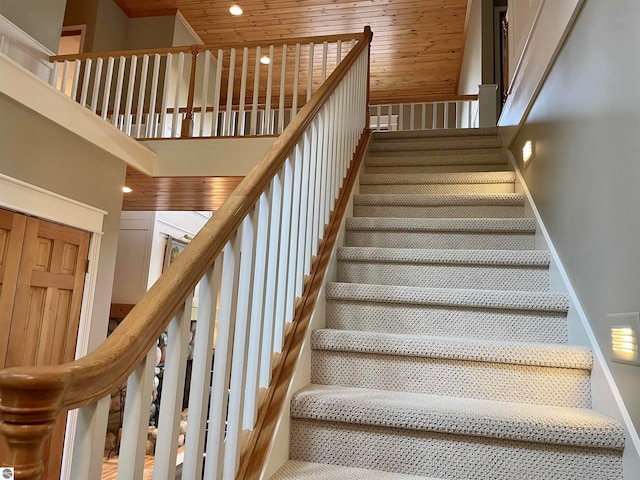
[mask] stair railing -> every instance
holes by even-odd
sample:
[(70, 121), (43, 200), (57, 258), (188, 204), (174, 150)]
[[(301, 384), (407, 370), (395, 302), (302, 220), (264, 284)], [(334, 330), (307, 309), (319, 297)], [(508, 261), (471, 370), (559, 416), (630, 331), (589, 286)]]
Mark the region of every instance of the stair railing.
[[(348, 172), (357, 150), (361, 156), (367, 125), (370, 29), (366, 27), (352, 50), (312, 97), (230, 197), (101, 346), (80, 360), (57, 366), (0, 369), (0, 431), (9, 446), (3, 465), (14, 467), (17, 480), (39, 479), (43, 470), (42, 447), (61, 412), (93, 405), (127, 382), (127, 387), (118, 478), (142, 479), (157, 341), (163, 330), (169, 332), (154, 463), (154, 480), (174, 479), (182, 407), (193, 291), (199, 285), (199, 302), (188, 408), (189, 413), (184, 452), (182, 479), (233, 479), (238, 471), (243, 445), (249, 445), (248, 434), (256, 424), (260, 398), (273, 398), (271, 377), (293, 321), (306, 299), (300, 299), (313, 279), (312, 268), (319, 268), (315, 256), (328, 240), (325, 228)], [(71, 478), (90, 478), (88, 462), (86, 458), (73, 458)]]
[(194, 45), (187, 47), (96, 53), (50, 57), (54, 67), (49, 84), (93, 111), (129, 135), (138, 138), (161, 138), (272, 135), (280, 134), (355, 44), (360, 33), (330, 36), (297, 38), (230, 45)]
[(433, 100), (399, 103), (395, 102), (385, 103), (378, 103), (370, 106), (370, 126), (373, 131), (397, 131), (457, 128), (478, 128), (478, 95), (461, 95), (438, 98)]

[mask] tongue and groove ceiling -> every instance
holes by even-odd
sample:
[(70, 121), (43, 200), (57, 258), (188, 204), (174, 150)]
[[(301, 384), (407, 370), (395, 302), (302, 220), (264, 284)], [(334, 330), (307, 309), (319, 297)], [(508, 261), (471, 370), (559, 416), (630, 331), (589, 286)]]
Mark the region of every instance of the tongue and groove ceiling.
[(371, 103), (427, 100), (456, 94), (464, 42), (465, 18), (469, 0), (236, 0), (244, 10), (244, 15), (237, 17), (230, 15), (228, 9), (235, 1), (201, 0), (115, 0), (128, 15), (135, 17), (171, 14), (178, 9), (205, 43), (212, 45), (309, 36), (320, 36), (346, 33), (361, 32), (365, 25), (371, 25), (374, 35), (371, 53)]
[[(469, 0), (231, 0), (222, 2), (215, 0), (115, 0), (129, 17), (138, 17), (173, 14), (179, 10), (206, 45), (229, 44), (310, 36), (317, 36), (361, 32), (365, 25), (370, 25), (374, 34), (371, 52), (371, 104), (439, 100), (456, 94), (465, 38), (466, 18)], [(134, 189), (134, 193), (125, 195), (123, 209), (128, 210), (216, 210), (242, 178), (236, 177), (195, 178), (191, 177), (149, 178), (129, 169), (126, 183)], [(228, 10), (235, 2), (244, 9), (244, 15), (236, 17), (229, 14)]]

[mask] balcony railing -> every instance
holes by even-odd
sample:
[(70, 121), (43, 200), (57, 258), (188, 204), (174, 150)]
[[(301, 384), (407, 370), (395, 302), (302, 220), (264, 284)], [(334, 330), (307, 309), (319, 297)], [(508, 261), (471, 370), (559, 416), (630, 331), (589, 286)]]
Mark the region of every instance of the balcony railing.
[(54, 65), (50, 81), (53, 86), (129, 135), (138, 138), (159, 138), (276, 135), (281, 133), (354, 46), (361, 33), (320, 37), (311, 37), (234, 45), (199, 45), (166, 49), (127, 51), (50, 57)]

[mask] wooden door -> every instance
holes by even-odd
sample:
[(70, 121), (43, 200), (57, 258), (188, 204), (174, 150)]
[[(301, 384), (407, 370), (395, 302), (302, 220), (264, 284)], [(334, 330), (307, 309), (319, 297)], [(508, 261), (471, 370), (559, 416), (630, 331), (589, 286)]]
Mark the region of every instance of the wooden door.
[[(0, 249), (4, 248), (4, 256), (0, 252), (0, 277), (2, 281), (0, 295), (0, 320), (2, 342), (0, 346), (0, 367), (47, 365), (63, 363), (74, 359), (87, 263), (90, 233), (15, 213), (0, 210)], [(64, 438), (66, 414), (60, 416), (50, 441), (45, 445), (44, 458), (47, 473), (43, 478), (55, 479), (59, 478)]]

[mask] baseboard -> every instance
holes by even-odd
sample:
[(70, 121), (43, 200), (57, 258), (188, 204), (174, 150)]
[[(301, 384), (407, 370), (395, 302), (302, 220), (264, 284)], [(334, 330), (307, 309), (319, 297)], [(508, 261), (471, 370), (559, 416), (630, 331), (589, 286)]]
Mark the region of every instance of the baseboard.
[(640, 468), (640, 439), (610, 370), (583, 308), (573, 287), (527, 186), (519, 166), (511, 151), (506, 148), (506, 153), (510, 162), (516, 173), (516, 192), (525, 194), (525, 215), (535, 218), (537, 223), (536, 248), (549, 250), (551, 256), (550, 275), (551, 291), (568, 294), (570, 301), (570, 308), (568, 313), (569, 343), (587, 346), (592, 350), (594, 363), (591, 377), (592, 387), (592, 408), (597, 411), (613, 417), (623, 424), (627, 441), (623, 457), (625, 475), (624, 480), (634, 480)]

